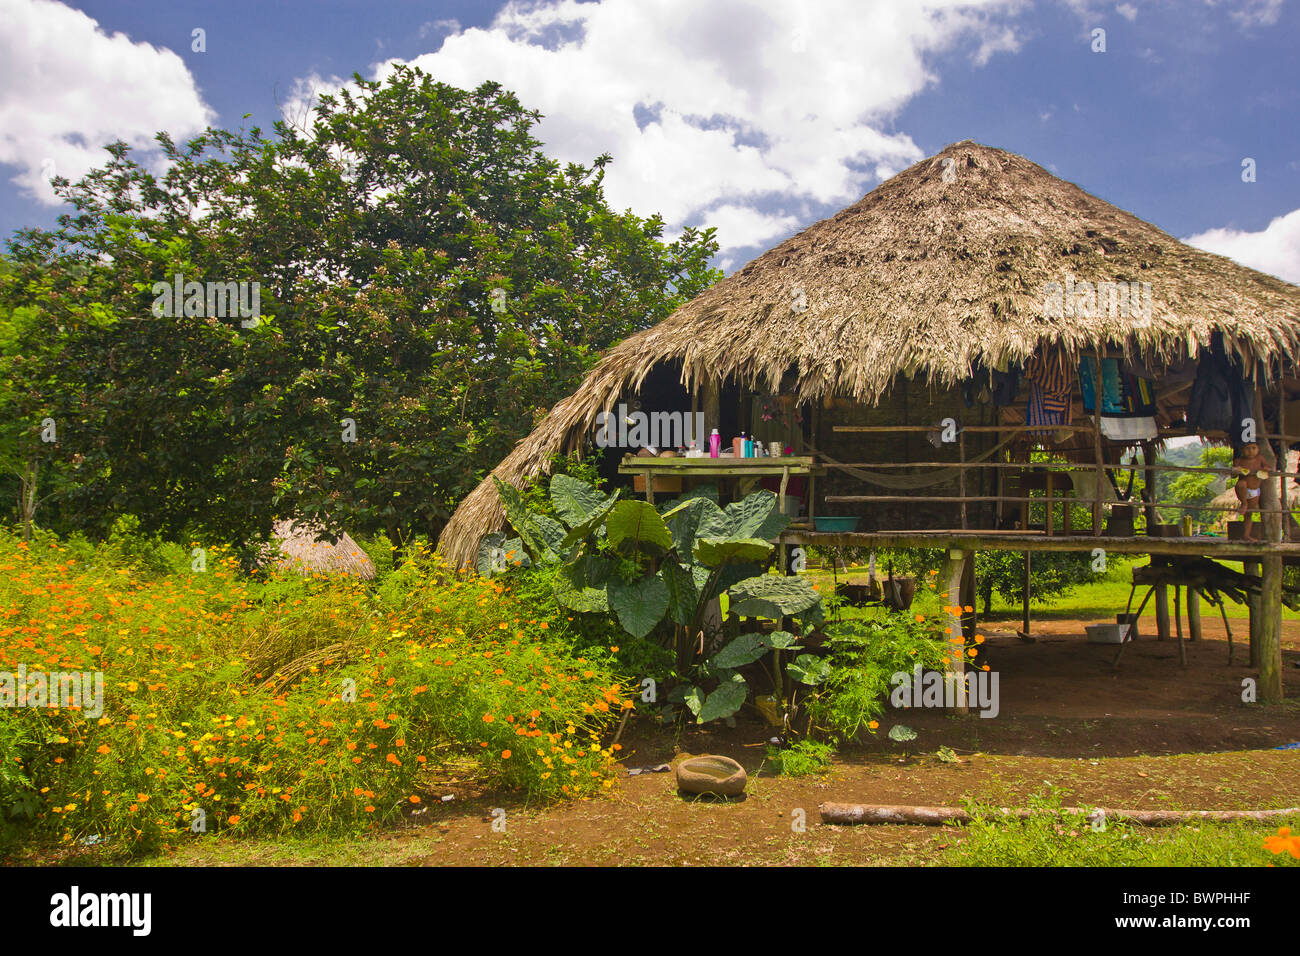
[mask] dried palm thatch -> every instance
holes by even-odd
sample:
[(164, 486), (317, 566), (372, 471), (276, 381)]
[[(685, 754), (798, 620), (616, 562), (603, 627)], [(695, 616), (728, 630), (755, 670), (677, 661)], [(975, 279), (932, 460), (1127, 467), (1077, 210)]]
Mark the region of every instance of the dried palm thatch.
[[(680, 361), (684, 385), (728, 379), (776, 393), (787, 373), (794, 373), (793, 393), (800, 402), (835, 395), (874, 405), (899, 374), (924, 376), (937, 386), (953, 386), (970, 375), (975, 362), (991, 367), (1023, 359), (1046, 344), (1074, 353), (1108, 343), (1157, 366), (1195, 354), (1222, 331), (1227, 349), (1249, 362), (1290, 357), (1300, 344), (1300, 287), (1184, 244), (1144, 221), (1054, 176), (1023, 157), (965, 140), (889, 179), (855, 204), (785, 241), (709, 289), (652, 328), (633, 335), (609, 351), (574, 394), (560, 402), (493, 472), (516, 486), (546, 469), (550, 454), (580, 448), (600, 411), (611, 409), (619, 397), (636, 393), (654, 365)], [(1150, 284), (1150, 318), (1104, 309), (1089, 315), (1049, 316), (1044, 306), (1044, 286), (1076, 281)], [(501, 527), (503, 517), (493, 486), (487, 481), (468, 496), (441, 534), (439, 549), (455, 566), (471, 562), (482, 534)]]
[[(345, 532), (334, 545), (320, 537), (320, 526), (311, 522), (296, 522), (282, 519), (273, 525), (273, 544), (267, 553), (266, 562), (283, 569), (294, 569), (302, 573), (323, 573), (354, 574), (365, 580), (373, 580), (376, 574), (374, 565), (363, 549)], [(275, 545), (279, 546), (279, 556), (271, 553)]]

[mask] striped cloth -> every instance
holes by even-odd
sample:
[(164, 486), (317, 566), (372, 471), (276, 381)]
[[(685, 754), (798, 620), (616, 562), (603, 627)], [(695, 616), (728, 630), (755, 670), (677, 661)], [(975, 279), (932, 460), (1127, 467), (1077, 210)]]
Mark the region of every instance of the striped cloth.
[[(1029, 425), (1059, 426), (1072, 424), (1072, 389), (1074, 370), (1062, 351), (1057, 350), (1045, 355), (1041, 352), (1035, 352), (1025, 363), (1024, 376), (1030, 383), (1026, 422)], [(1028, 433), (1038, 441), (1049, 441), (1052, 435), (1050, 430)]]

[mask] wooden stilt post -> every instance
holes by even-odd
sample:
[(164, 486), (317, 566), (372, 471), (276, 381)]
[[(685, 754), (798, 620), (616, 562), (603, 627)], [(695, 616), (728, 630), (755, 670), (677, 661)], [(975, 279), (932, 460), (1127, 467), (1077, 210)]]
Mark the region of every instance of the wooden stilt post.
[(1180, 665), (1185, 667), (1187, 663), (1185, 645), (1183, 639), (1183, 635), (1180, 610), (1180, 598), (1181, 586), (1176, 584), (1173, 589), (1174, 593), (1174, 609), (1176, 630), (1176, 634), (1178, 645)]
[[(950, 630), (947, 640), (951, 640), (963, 633), (963, 614), (961, 610), (961, 596), (966, 563), (971, 561), (971, 552), (950, 548), (946, 564), (947, 600), (948, 607), (956, 607), (957, 613), (949, 612)], [(968, 713), (965, 676), (965, 655), (961, 652), (954, 652), (954, 644), (948, 644), (945, 649), (951, 662), (950, 669), (956, 692), (955, 701), (955, 712), (963, 714)]]
[[(1249, 666), (1253, 668), (1259, 667), (1259, 636), (1262, 620), (1259, 596), (1247, 592), (1246, 601), (1249, 614)], [(1257, 575), (1261, 573), (1260, 562), (1246, 559), (1243, 563), (1243, 573), (1250, 575)]]
[[(962, 626), (962, 634), (968, 642), (974, 639), (977, 623), (977, 603), (975, 565), (975, 551), (970, 551), (964, 565), (960, 593), (960, 603), (963, 607)], [(970, 612), (964, 612), (966, 607), (972, 608)]]
[[(1094, 536), (1102, 533), (1102, 491), (1105, 480), (1101, 430), (1100, 425), (1103, 403), (1102, 366), (1103, 347), (1099, 342), (1095, 362), (1095, 370), (1096, 382), (1094, 390), (1094, 451), (1096, 459), (1096, 482), (1095, 495), (1092, 507)], [(1068, 509), (1068, 502), (1063, 506)]]
[(1188, 637), (1191, 642), (1199, 642), (1202, 638), (1201, 606), (1199, 589), (1189, 586), (1186, 591), (1187, 599), (1187, 606)]
[(1279, 553), (1266, 556), (1262, 563), (1262, 591), (1259, 604), (1261, 621), (1259, 641), (1259, 700), (1263, 703), (1280, 703), (1283, 698), (1281, 644), (1282, 575), (1283, 559)]
[(1025, 550), (1024, 554), (1022, 585), (1023, 609), (1022, 636), (1028, 639), (1031, 635), (1030, 628), (1030, 605), (1031, 589), (1030, 585), (1032, 552)]
[(1169, 639), (1170, 635), (1170, 619), (1168, 595), (1168, 586), (1162, 583), (1155, 586), (1155, 594), (1157, 625), (1157, 639), (1161, 641)]

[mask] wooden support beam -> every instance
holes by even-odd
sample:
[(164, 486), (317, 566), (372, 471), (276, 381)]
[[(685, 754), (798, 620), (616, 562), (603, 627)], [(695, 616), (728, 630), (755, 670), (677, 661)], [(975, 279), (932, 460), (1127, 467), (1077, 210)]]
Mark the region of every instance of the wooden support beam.
[(1262, 562), (1262, 587), (1259, 603), (1261, 623), (1258, 646), (1259, 688), (1259, 700), (1263, 703), (1280, 703), (1283, 698), (1281, 643), (1282, 576), (1283, 564), (1281, 555), (1268, 555)]
[(1164, 583), (1155, 585), (1155, 590), (1157, 625), (1157, 637), (1161, 642), (1170, 638), (1170, 619), (1168, 595), (1168, 586)]
[(962, 531), (958, 528), (927, 531), (826, 532), (788, 530), (782, 538), (790, 543), (821, 547), (902, 548), (1031, 551), (1090, 551), (1102, 543), (1109, 554), (1158, 554), (1206, 556), (1218, 560), (1244, 559), (1256, 560), (1267, 552), (1300, 557), (1300, 544), (1230, 541), (1223, 538), (1169, 538), (1142, 536), (1126, 537), (1097, 537), (1090, 535), (1057, 535), (1050, 538), (1040, 533), (1026, 533), (1018, 531)]
[[(1262, 620), (1259, 596), (1248, 593), (1246, 597), (1246, 602), (1249, 612), (1249, 667), (1256, 668), (1260, 667), (1259, 646), (1260, 631)], [(1260, 575), (1261, 571), (1260, 560), (1245, 560), (1243, 564), (1243, 573), (1250, 575)]]
[[(947, 606), (957, 608), (958, 613), (949, 612), (949, 625), (951, 632), (947, 639), (954, 638), (963, 633), (963, 615), (961, 611), (961, 601), (962, 585), (966, 572), (966, 565), (973, 562), (973, 553), (959, 549), (950, 549), (947, 553), (942, 579), (947, 585), (945, 597)], [(968, 713), (965, 676), (965, 655), (961, 653), (951, 653), (953, 647), (950, 645), (944, 649), (949, 652), (950, 670), (954, 680), (957, 693), (955, 711), (962, 714)]]
[[(1094, 418), (1093, 424), (1094, 452), (1096, 459), (1096, 477), (1095, 496), (1092, 506), (1094, 535), (1102, 532), (1102, 490), (1107, 480), (1105, 476), (1103, 456), (1102, 438), (1100, 426), (1103, 404), (1102, 359), (1103, 348), (1099, 345), (1095, 359)], [(1069, 507), (1068, 502), (1065, 507)]]
[(1031, 551), (1023, 551), (1024, 558), (1022, 584), (1023, 588), (1022, 594), (1023, 602), (1023, 624), (1022, 635), (1027, 638), (1031, 636), (1030, 625), (1031, 573)]
[(1199, 589), (1192, 587), (1188, 587), (1186, 592), (1187, 596), (1187, 610), (1188, 632), (1189, 642), (1199, 642), (1202, 638), (1201, 603)]

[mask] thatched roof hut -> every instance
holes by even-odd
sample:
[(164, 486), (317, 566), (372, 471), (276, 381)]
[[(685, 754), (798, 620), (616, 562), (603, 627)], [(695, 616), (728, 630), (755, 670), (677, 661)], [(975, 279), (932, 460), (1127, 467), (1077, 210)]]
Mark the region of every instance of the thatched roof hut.
[[(833, 395), (870, 405), (878, 401), (898, 375), (924, 376), (937, 386), (956, 386), (979, 361), (988, 367), (1024, 359), (1046, 343), (1074, 352), (1109, 344), (1157, 365), (1198, 353), (1219, 330), (1229, 351), (1250, 362), (1294, 356), (1300, 343), (1300, 288), (1186, 244), (1015, 154), (964, 140), (881, 184), (860, 201), (785, 241), (710, 288), (651, 329), (635, 334), (610, 350), (573, 395), (561, 401), (493, 472), (516, 486), (544, 471), (552, 453), (575, 451), (589, 439), (597, 414), (640, 388), (652, 368), (667, 362), (679, 363), (684, 385), (730, 378), (753, 389), (786, 390), (802, 402)], [(1045, 316), (1043, 286), (1076, 278), (1097, 282), (1149, 282), (1150, 316)], [(504, 519), (490, 480), (469, 495), (444, 529), (438, 544), (445, 558), (458, 566), (473, 560), (481, 535), (501, 527)]]
[[(266, 562), (282, 569), (292, 569), (304, 573), (355, 574), (364, 580), (373, 580), (377, 574), (374, 565), (364, 550), (346, 532), (333, 544), (320, 536), (319, 526), (311, 523), (283, 520), (275, 523), (272, 530), (273, 542), (268, 548)], [(279, 557), (272, 553), (278, 544)]]

